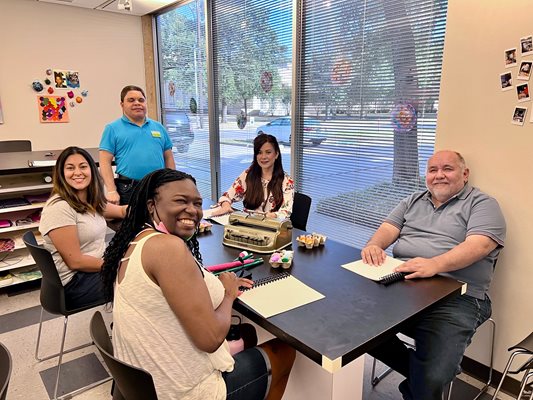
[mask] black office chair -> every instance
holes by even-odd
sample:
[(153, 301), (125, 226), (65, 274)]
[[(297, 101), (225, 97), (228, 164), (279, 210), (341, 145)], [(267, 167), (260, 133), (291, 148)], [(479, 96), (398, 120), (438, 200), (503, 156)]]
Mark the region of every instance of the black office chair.
[(5, 400), (8, 388), (10, 378), (12, 369), (12, 361), (11, 356), (7, 348), (0, 342), (0, 400)]
[[(51, 253), (42, 247), (39, 246), (32, 231), (28, 231), (23, 236), (23, 240), (25, 244), (40, 270), (42, 274), (41, 287), (40, 293), (41, 311), (36, 348), (35, 353), (35, 358), (39, 361), (43, 361), (58, 357), (58, 366), (53, 398), (56, 400), (59, 383), (60, 373), (63, 355), (70, 352), (92, 345), (92, 342), (87, 343), (67, 350), (64, 347), (69, 316), (91, 308), (103, 305), (105, 301), (89, 304), (79, 308), (73, 309), (68, 309), (66, 305), (64, 288), (62, 284), (54, 262)], [(52, 314), (64, 316), (64, 324), (60, 350), (58, 353), (41, 358), (39, 356), (39, 348), (42, 329), (43, 315), (44, 310)], [(81, 393), (112, 379), (109, 377), (104, 379), (70, 393), (70, 395)]]
[(307, 223), (311, 205), (312, 199), (308, 196), (302, 193), (296, 192), (294, 194), (293, 209), (290, 217), (293, 227), (305, 231)]
[(32, 145), (30, 140), (8, 140), (6, 141), (0, 141), (0, 153), (17, 152), (32, 151)]
[(113, 400), (156, 400), (158, 399), (153, 380), (151, 374), (144, 370), (130, 365), (114, 357), (112, 344), (101, 313), (97, 311), (91, 319), (90, 326), (90, 334), (95, 345), (98, 349), (107, 366), (110, 371), (115, 383), (113, 394)]
[[(517, 344), (509, 348), (508, 351), (513, 351), (510, 356), (503, 373), (499, 384), (491, 400), (495, 400), (497, 395), (500, 390), (504, 380), (509, 373), (514, 374), (525, 372), (521, 382), (519, 394), (517, 399), (521, 399), (526, 387), (533, 376), (533, 331), (527, 337)], [(515, 357), (520, 355), (524, 355), (528, 358), (522, 365), (515, 370), (511, 371), (510, 368)], [(533, 399), (533, 389), (529, 398), (531, 400)]]

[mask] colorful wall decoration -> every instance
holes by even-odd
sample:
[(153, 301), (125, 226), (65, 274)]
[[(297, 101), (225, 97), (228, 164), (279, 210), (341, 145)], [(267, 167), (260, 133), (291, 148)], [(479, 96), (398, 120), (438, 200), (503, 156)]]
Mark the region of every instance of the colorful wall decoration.
[(54, 123), (69, 122), (69, 117), (67, 105), (67, 101), (66, 97), (62, 96), (48, 96), (42, 95), (37, 97), (39, 112), (39, 118), (41, 123)]
[[(69, 122), (69, 107), (71, 109), (83, 102), (83, 98), (88, 96), (88, 89), (81, 90), (81, 93), (77, 93), (80, 89), (80, 77), (78, 71), (54, 69), (48, 68), (45, 72), (47, 77), (43, 80), (44, 84), (39, 80), (34, 80), (31, 85), (32, 89), (39, 94), (45, 89), (44, 85), (47, 86), (46, 91), (49, 95), (41, 95), (37, 96), (39, 112), (39, 120), (43, 123), (50, 123)], [(75, 91), (68, 88), (79, 89)]]
[[(500, 80), (499, 85), (502, 92), (510, 91), (515, 88), (516, 94), (516, 101), (525, 105), (515, 106), (511, 121), (513, 125), (523, 126), (525, 121), (528, 110), (527, 106), (532, 98), (529, 88), (529, 81), (533, 71), (533, 61), (530, 59), (524, 59), (524, 57), (531, 57), (533, 54), (533, 34), (520, 38), (520, 47), (504, 50), (504, 67), (512, 69), (500, 74)], [(530, 114), (529, 122), (533, 123), (533, 110)], [(517, 72), (513, 69), (519, 66)], [(518, 56), (522, 57), (519, 61)]]
[(54, 70), (53, 75), (54, 73), (55, 88), (67, 88), (67, 71), (62, 71)]
[(80, 86), (79, 77), (79, 73), (76, 71), (68, 71), (66, 76), (67, 82), (67, 86), (70, 88), (79, 88)]

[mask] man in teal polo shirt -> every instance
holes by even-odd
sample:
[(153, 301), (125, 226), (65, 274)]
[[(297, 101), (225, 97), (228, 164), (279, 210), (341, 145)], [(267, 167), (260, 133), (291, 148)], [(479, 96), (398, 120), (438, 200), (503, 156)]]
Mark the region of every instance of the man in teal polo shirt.
[[(146, 97), (143, 89), (137, 86), (129, 85), (121, 90), (121, 105), (123, 112), (123, 116), (109, 124), (105, 127), (99, 147), (99, 156), (100, 172), (103, 178), (106, 189), (106, 199), (113, 204), (128, 204), (133, 188), (145, 175), (155, 170), (165, 167), (175, 169), (175, 163), (172, 152), (172, 145), (167, 132), (163, 125), (146, 117), (147, 112)], [(115, 179), (111, 164), (114, 157), (118, 178)]]

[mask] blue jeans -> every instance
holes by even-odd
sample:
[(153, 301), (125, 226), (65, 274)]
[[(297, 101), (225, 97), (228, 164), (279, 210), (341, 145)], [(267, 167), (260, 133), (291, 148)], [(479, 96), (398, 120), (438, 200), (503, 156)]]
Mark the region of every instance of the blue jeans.
[(271, 371), (270, 362), (264, 350), (259, 347), (252, 347), (244, 350), (234, 355), (235, 363), (233, 372), (225, 372), (221, 375), (225, 381), (227, 390), (227, 400), (260, 400), (265, 398), (269, 390), (271, 379)]
[(467, 295), (462, 295), (433, 306), (427, 310), (401, 332), (415, 340), (416, 350), (408, 348), (396, 336), (368, 353), (406, 377), (398, 387), (405, 400), (440, 400), (445, 386), (452, 381), (460, 370), (460, 365), (464, 352), (469, 344), (478, 326), (491, 316), (491, 303), (487, 295), (483, 301)]

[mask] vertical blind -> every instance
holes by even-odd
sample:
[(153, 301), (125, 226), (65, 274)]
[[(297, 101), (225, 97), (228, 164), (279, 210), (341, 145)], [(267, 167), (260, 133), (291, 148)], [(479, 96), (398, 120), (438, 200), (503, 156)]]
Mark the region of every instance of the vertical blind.
[[(447, 0), (330, 0), (306, 0), (302, 5), (299, 91), (298, 95), (300, 131), (295, 133), (303, 138), (296, 175), (298, 189), (313, 197), (313, 212), (310, 218), (310, 227), (351, 245), (361, 248), (390, 211), (402, 198), (415, 191), (424, 189), (425, 164), (429, 156), (433, 153), (447, 6)], [(305, 145), (317, 136), (326, 139), (319, 145)]]

